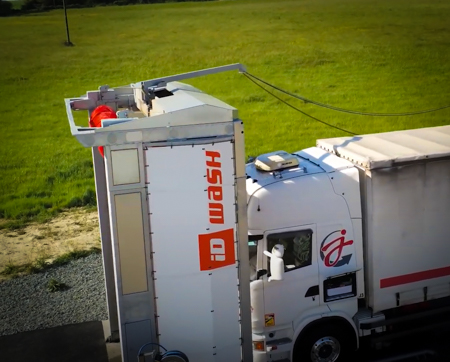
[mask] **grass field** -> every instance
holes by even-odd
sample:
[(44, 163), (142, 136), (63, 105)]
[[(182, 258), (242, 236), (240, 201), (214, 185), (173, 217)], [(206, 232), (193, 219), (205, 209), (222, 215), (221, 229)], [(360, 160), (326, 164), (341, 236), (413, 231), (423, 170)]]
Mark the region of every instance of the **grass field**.
[[(450, 2), (443, 0), (265, 0), (251, 1), (247, 0), (75, 9), (68, 10), (71, 39), (75, 47), (63, 46), (66, 37), (63, 11), (57, 11), (0, 19), (0, 143), (0, 217), (23, 221), (52, 215), (62, 208), (94, 203), (94, 186), (90, 149), (85, 149), (71, 136), (65, 113), (63, 98), (79, 96), (104, 84), (116, 86), (147, 79), (236, 62), (246, 64), (248, 71), (281, 87), (318, 101), (361, 111), (396, 112), (421, 110), (450, 104)], [(343, 136), (347, 134), (313, 121), (274, 99), (236, 72), (195, 79), (190, 83), (238, 108), (246, 127), (246, 153), (253, 155), (278, 149), (294, 151), (314, 144), (316, 138)], [(381, 118), (345, 114), (318, 108), (300, 101), (293, 101), (294, 105), (316, 117), (359, 134), (400, 129), (449, 124), (450, 109), (417, 116)]]

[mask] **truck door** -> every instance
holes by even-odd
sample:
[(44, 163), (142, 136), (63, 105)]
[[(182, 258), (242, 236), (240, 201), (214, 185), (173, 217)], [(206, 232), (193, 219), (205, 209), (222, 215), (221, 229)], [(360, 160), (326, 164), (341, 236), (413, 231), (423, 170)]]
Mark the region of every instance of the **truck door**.
[(326, 305), (332, 310), (345, 311), (348, 316), (353, 316), (357, 311), (357, 295), (364, 292), (364, 290), (357, 291), (357, 255), (356, 242), (354, 240), (354, 234), (352, 224), (348, 222), (340, 224), (335, 224), (319, 225), (318, 236), (319, 243), (318, 245), (319, 251), (318, 260), (320, 275), (319, 285), (320, 285), (321, 304)]
[(319, 305), (319, 282), (316, 243), (316, 224), (310, 224), (292, 228), (271, 230), (264, 233), (264, 239), (262, 245), (264, 249), (270, 252), (275, 245), (279, 244), (283, 245), (285, 250), (283, 258), (285, 267), (284, 279), (280, 281), (274, 280), (269, 282), (270, 272), (270, 257), (263, 257), (263, 266), (268, 271), (268, 275), (264, 277), (264, 295), (266, 327), (288, 325), (292, 326), (292, 321), (297, 318), (305, 311)]

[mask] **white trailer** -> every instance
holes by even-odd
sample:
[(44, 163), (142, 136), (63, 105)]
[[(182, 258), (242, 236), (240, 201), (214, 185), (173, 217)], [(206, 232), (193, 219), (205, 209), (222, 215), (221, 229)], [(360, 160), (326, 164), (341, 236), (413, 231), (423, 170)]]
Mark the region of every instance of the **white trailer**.
[[(245, 179), (245, 159), (243, 126), (236, 109), (188, 85), (175, 81), (235, 69), (243, 70), (240, 64), (147, 81), (112, 89), (105, 86), (82, 97), (65, 100), (72, 133), (85, 147), (93, 147), (97, 195), (101, 230), (109, 315), (113, 340), (120, 340), (123, 361), (152, 360), (158, 358), (152, 353), (145, 357), (147, 351), (157, 350), (155, 343), (175, 351), (163, 354), (156, 360), (208, 362), (252, 361)], [(102, 119), (101, 127), (90, 128), (76, 126), (71, 112), (75, 110), (88, 110), (90, 115), (98, 106), (110, 106), (119, 118)], [(96, 149), (103, 146), (104, 160)]]
[[(316, 146), (291, 154), (281, 151), (259, 156), (255, 162), (247, 165), (248, 223), (250, 237), (252, 317), (254, 340), (258, 342), (253, 361), (347, 361), (352, 350), (357, 349), (361, 337), (370, 336), (375, 342), (406, 335), (419, 327), (423, 331), (437, 327), (436, 322), (449, 324), (450, 305), (450, 126), (340, 138), (318, 140)], [(265, 255), (276, 245), (282, 245), (284, 270), (271, 270), (271, 262)]]

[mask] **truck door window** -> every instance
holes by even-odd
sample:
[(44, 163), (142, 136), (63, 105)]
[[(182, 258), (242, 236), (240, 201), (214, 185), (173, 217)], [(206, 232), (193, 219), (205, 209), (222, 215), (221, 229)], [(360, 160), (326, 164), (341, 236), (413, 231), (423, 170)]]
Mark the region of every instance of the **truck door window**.
[[(300, 231), (288, 232), (273, 234), (268, 235), (267, 240), (268, 251), (270, 252), (275, 244), (282, 244), (285, 249), (283, 258), (286, 272), (311, 265), (312, 261), (312, 230), (309, 229)], [(270, 270), (270, 260), (268, 260), (268, 270)]]

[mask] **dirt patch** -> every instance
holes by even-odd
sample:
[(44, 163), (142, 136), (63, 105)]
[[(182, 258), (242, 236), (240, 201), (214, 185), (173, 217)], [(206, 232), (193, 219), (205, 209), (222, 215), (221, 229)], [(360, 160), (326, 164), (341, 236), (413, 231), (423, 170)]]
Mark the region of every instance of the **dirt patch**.
[(99, 231), (98, 218), (97, 211), (76, 210), (68, 212), (65, 212), (48, 222), (43, 224), (35, 223), (29, 225), (22, 229), (16, 230), (0, 230), (0, 272), (8, 264), (21, 265), (34, 262), (38, 258), (44, 258), (50, 261), (56, 257), (68, 252), (76, 250), (83, 250), (101, 246)]

